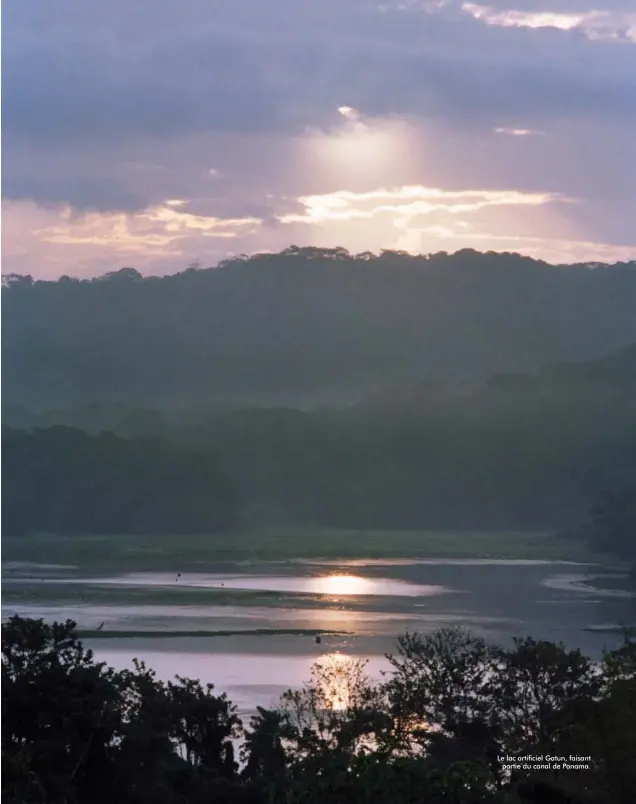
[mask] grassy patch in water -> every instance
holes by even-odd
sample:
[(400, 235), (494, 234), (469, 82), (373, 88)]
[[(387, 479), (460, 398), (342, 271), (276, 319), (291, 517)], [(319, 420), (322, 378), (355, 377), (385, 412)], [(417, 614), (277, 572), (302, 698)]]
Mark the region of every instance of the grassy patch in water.
[(257, 590), (223, 590), (182, 586), (173, 588), (100, 585), (92, 584), (83, 585), (73, 584), (26, 584), (4, 584), (1, 601), (6, 604), (36, 605), (40, 604), (53, 605), (57, 603), (74, 606), (107, 606), (144, 605), (188, 606), (201, 605), (215, 607), (230, 607), (305, 608), (324, 607), (326, 603), (325, 596), (297, 593)]
[(161, 638), (193, 637), (191, 638), (208, 637), (253, 636), (278, 636), (282, 635), (303, 636), (351, 636), (353, 632), (315, 629), (271, 629), (263, 628), (244, 630), (237, 629), (225, 630), (99, 630), (95, 629), (89, 630), (78, 630), (78, 636), (83, 639)]
[(242, 590), (189, 587), (185, 585), (172, 587), (156, 586), (117, 586), (109, 584), (88, 583), (90, 584), (62, 583), (51, 584), (23, 583), (18, 582), (4, 585), (2, 596), (4, 601), (23, 601), (27, 603), (64, 601), (81, 605), (85, 603), (97, 604), (101, 603), (109, 605), (125, 603), (143, 605), (163, 604), (182, 605), (206, 604), (215, 606), (226, 605), (271, 605), (279, 599), (283, 602), (296, 596), (292, 594), (273, 591), (255, 590)]
[(401, 598), (377, 596), (373, 598), (351, 595), (339, 598), (316, 594), (255, 590), (203, 589), (177, 585), (173, 588), (153, 587), (123, 587), (69, 584), (16, 584), (4, 584), (2, 591), (2, 604), (19, 611), (21, 607), (38, 606), (82, 607), (139, 606), (179, 607), (198, 606), (227, 608), (229, 612), (240, 608), (293, 609), (323, 609), (361, 611), (375, 610), (380, 611), (400, 609)]

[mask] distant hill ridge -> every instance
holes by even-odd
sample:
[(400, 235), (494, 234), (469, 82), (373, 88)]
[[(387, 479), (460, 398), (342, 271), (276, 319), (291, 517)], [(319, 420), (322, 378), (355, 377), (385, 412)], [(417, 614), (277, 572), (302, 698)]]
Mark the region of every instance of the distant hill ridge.
[[(214, 403), (277, 405), (352, 404), (377, 388), (414, 386), (433, 381), (476, 382), (495, 374), (534, 373), (547, 364), (594, 360), (636, 342), (636, 261), (607, 265), (596, 263), (556, 266), (514, 254), (481, 253), (470, 250), (419, 257), (400, 252), (351, 255), (345, 249), (290, 248), (280, 253), (228, 259), (211, 269), (190, 268), (176, 275), (144, 278), (130, 267), (93, 280), (34, 281), (29, 277), (6, 276), (3, 281), (3, 355), (4, 403), (45, 406), (82, 404), (97, 400), (162, 407)], [(604, 363), (600, 371), (615, 370)]]

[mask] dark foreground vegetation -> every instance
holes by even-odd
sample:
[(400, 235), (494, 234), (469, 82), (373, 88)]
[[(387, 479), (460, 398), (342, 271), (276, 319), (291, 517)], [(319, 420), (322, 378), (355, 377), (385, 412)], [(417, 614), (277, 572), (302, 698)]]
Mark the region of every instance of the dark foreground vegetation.
[[(96, 660), (78, 641), (73, 622), (52, 624), (14, 617), (2, 626), (2, 793), (6, 804), (307, 804), (631, 804), (636, 796), (636, 645), (630, 640), (595, 665), (581, 654), (550, 643), (519, 638), (510, 649), (495, 647), (460, 630), (444, 630), (427, 637), (401, 636), (387, 676), (378, 684), (366, 678), (361, 660), (338, 666), (334, 659), (315, 665), (306, 688), (285, 693), (277, 710), (260, 709), (245, 727), (231, 702), (208, 686), (181, 677), (165, 684), (140, 662), (133, 671), (117, 672)], [(527, 757), (516, 770), (507, 770), (505, 757)], [(550, 762), (550, 770), (525, 767)]]

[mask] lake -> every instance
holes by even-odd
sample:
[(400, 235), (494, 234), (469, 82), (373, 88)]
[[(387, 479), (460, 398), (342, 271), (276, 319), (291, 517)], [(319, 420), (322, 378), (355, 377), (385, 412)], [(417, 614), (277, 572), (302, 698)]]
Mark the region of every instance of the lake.
[(460, 625), (493, 641), (508, 642), (516, 635), (560, 641), (598, 658), (604, 647), (615, 647), (621, 638), (603, 629), (634, 623), (634, 596), (624, 588), (625, 575), (597, 565), (563, 561), (436, 558), (420, 559), (292, 559), (242, 562), (218, 561), (172, 571), (97, 572), (84, 566), (17, 561), (3, 563), (3, 619), (15, 614), (52, 620), (75, 619), (85, 644), (101, 659), (118, 668), (131, 667), (134, 656), (142, 659), (165, 680), (177, 674), (200, 679), (227, 693), (243, 714), (254, 711), (256, 705), (273, 705), (286, 688), (300, 686), (308, 677), (311, 665), (327, 656), (369, 658), (368, 673), (376, 678), (387, 663), (384, 654), (394, 649), (397, 635), (406, 631), (428, 633), (445, 626)]

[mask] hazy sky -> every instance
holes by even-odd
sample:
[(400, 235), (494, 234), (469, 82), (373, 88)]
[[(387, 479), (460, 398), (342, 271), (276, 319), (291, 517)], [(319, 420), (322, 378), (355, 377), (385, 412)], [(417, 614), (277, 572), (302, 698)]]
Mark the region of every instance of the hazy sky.
[(554, 261), (634, 259), (636, 252), (636, 0), (494, 0), (487, 4), (440, 0), (5, 0), (3, 4), (3, 272), (31, 273), (35, 277), (88, 276), (130, 265), (147, 274), (177, 271), (198, 258), (205, 267), (232, 253), (279, 250), (289, 245), (343, 246), (353, 251), (393, 248), (419, 252), (472, 248), (519, 251)]

